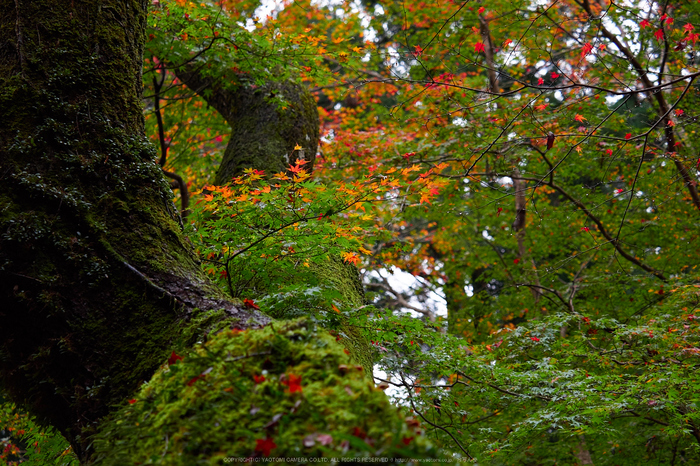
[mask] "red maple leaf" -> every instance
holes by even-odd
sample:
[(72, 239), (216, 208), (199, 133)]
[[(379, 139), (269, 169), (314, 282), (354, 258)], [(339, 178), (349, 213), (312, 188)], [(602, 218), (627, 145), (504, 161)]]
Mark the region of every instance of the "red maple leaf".
[(540, 85), (544, 84), (544, 79), (540, 77), (538, 80), (538, 85)]
[(539, 342), (540, 340), (539, 338), (535, 337), (530, 337), (532, 341)]
[(256, 384), (258, 384), (263, 382), (266, 380), (264, 375), (254, 375), (253, 377)]
[(654, 34), (654, 35), (658, 42), (659, 41), (664, 38), (664, 33), (663, 29), (658, 29)]
[(557, 79), (560, 75), (558, 73), (554, 72), (551, 73), (551, 78), (553, 79)]
[(301, 383), (302, 377), (294, 374), (290, 374), (288, 378), (282, 381), (282, 384), (288, 386), (288, 393), (302, 392), (302, 388)]
[(639, 24), (640, 28), (643, 29), (648, 26), (650, 26), (650, 24), (648, 20), (644, 19)]
[(480, 53), (478, 52), (483, 52), (485, 51), (485, 47), (483, 42), (477, 42), (474, 46), (475, 52)]
[(631, 133), (626, 133), (625, 138), (627, 140), (631, 139), (632, 136)]
[(590, 42), (588, 42), (582, 47), (581, 58), (582, 58), (589, 54), (592, 51), (593, 47)]
[(257, 305), (256, 305), (254, 301), (250, 299), (246, 298), (243, 302), (244, 306), (248, 309), (253, 309), (258, 310), (261, 308)]
[(204, 375), (200, 374), (201, 375), (198, 375), (189, 380), (186, 384), (187, 386), (191, 386), (199, 380), (204, 378)]
[(266, 457), (270, 456), (271, 449), (277, 448), (277, 446), (271, 438), (266, 438), (264, 439), (257, 439), (256, 444), (255, 451), (261, 453)]
[(171, 365), (175, 364), (178, 361), (183, 360), (183, 357), (177, 355), (173, 350), (169, 358), (168, 359), (168, 364)]

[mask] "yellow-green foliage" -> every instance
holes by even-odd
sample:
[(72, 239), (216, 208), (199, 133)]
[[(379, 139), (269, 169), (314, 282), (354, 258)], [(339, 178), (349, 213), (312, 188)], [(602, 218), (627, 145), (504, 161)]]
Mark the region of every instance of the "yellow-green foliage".
[[(408, 457), (434, 457), (440, 454), (420, 434), (417, 422), (406, 419), (364, 375), (362, 367), (353, 364), (343, 348), (334, 337), (303, 320), (277, 322), (257, 330), (221, 332), (206, 343), (183, 355), (184, 359), (161, 369), (144, 385), (134, 399), (127, 403), (106, 422), (95, 439), (95, 463), (103, 465), (146, 464), (192, 465), (197, 464), (223, 464), (225, 458), (265, 456), (278, 457), (343, 457), (353, 456)], [(260, 444), (267, 439), (275, 445), (267, 452)]]

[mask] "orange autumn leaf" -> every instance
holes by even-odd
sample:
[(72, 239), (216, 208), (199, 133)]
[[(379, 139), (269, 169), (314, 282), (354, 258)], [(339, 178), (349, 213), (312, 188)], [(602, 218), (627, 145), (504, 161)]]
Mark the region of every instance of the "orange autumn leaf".
[(259, 310), (260, 308), (252, 299), (246, 298), (243, 302), (244, 306), (248, 309), (252, 309)]

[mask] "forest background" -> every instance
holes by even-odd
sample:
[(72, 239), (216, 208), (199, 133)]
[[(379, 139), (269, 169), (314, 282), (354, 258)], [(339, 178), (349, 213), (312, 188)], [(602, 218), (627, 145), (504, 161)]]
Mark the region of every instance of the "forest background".
[[(152, 1), (143, 73), (146, 126), (164, 174), (171, 180), (189, 237), (201, 256), (204, 270), (235, 298), (276, 318), (309, 315), (320, 325), (338, 331), (341, 314), (374, 346), (375, 381), (416, 417), (426, 437), (441, 448), (489, 464), (692, 464), (700, 462), (698, 283), (700, 198), (698, 194), (698, 34), (700, 5), (691, 2), (617, 3), (584, 0), (495, 2), (298, 2), (278, 4), (263, 18), (256, 1)], [(237, 136), (235, 118), (243, 118), (248, 108), (232, 118), (216, 110), (214, 81), (266, 92), (264, 101), (284, 113), (294, 103), (286, 86), (300, 85), (312, 94), (318, 106), (321, 142), (317, 150), (307, 140), (292, 141), (286, 165), (271, 171), (268, 162), (251, 159), (227, 178), (213, 179), (230, 139)], [(36, 423), (9, 401), (0, 408), (4, 436), (1, 460), (65, 464), (75, 461), (61, 435)], [(342, 304), (335, 289), (314, 281), (314, 265), (334, 257), (359, 267), (367, 294), (364, 303)], [(194, 67), (207, 82), (200, 87), (188, 81), (184, 66)]]

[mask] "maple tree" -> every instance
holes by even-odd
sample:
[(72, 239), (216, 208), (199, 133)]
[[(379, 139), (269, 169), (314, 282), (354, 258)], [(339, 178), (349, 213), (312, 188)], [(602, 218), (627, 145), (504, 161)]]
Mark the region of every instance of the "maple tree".
[[(369, 2), (335, 5), (302, 1), (280, 6), (271, 17), (253, 19), (258, 2), (152, 2), (144, 69), (146, 123), (151, 138), (160, 148), (160, 165), (181, 197), (190, 237), (202, 259), (204, 272), (251, 312), (258, 309), (277, 318), (305, 315), (345, 339), (349, 327), (362, 329), (376, 362), (392, 377), (377, 380), (384, 389), (392, 385), (438, 446), (481, 461), (499, 463), (633, 464), (653, 460), (667, 464), (698, 461), (700, 442), (697, 365), (700, 350), (697, 229), (700, 208), (696, 130), (698, 5), (690, 3), (619, 4), (574, 0), (549, 2)], [(265, 160), (246, 139), (261, 141), (235, 123), (255, 107), (296, 112), (300, 125), (286, 126), (270, 140), (288, 159)], [(349, 303), (333, 282), (324, 283), (317, 273), (330, 259), (361, 267), (370, 300)], [(248, 373), (246, 383), (268, 387), (282, 385), (288, 396), (306, 392), (307, 376), (289, 372), (280, 380), (264, 376), (261, 370)], [(220, 369), (215, 363), (181, 370), (185, 384), (196, 390)], [(312, 117), (294, 103), (306, 98), (309, 89), (319, 107), (321, 144), (317, 152)], [(277, 453), (278, 438), (257, 438), (251, 450), (266, 456)], [(389, 278), (394, 269), (416, 277), (408, 293)], [(219, 86), (221, 82), (259, 91), (253, 100)], [(447, 315), (428, 297), (442, 295)], [(308, 443), (326, 446), (327, 438), (318, 433)], [(222, 159), (229, 170), (212, 177)], [(359, 426), (353, 438), (369, 438)]]

